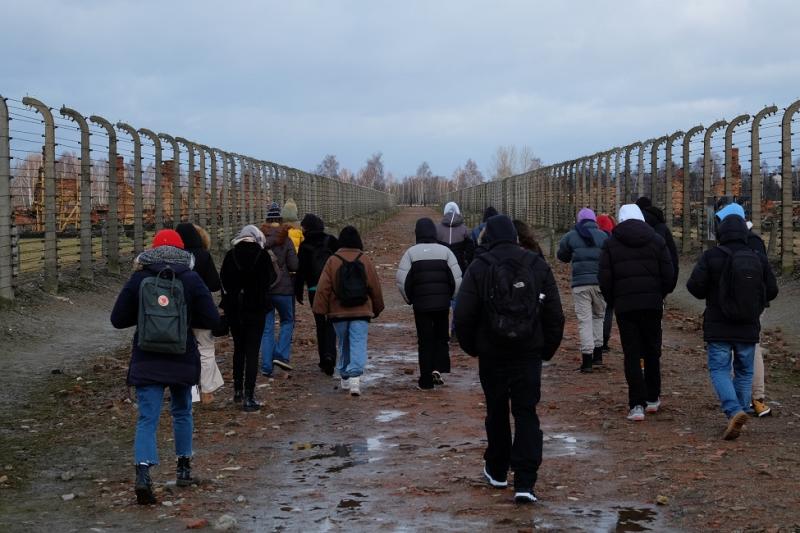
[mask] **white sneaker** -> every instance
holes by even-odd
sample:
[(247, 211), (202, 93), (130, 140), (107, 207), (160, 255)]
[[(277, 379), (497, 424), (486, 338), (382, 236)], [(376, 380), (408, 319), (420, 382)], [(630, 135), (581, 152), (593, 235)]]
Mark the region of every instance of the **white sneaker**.
[(627, 419), (633, 421), (642, 421), (645, 419), (645, 415), (644, 410), (641, 406), (637, 405), (630, 409), (628, 416), (627, 414)]
[(645, 410), (646, 413), (656, 413), (659, 411), (661, 404), (660, 398), (659, 398), (654, 402), (646, 402), (647, 404)]
[(483, 473), (485, 477), (488, 481), (492, 487), (499, 488), (504, 488), (508, 486), (507, 480), (502, 480), (504, 481), (494, 479), (488, 472), (486, 465), (484, 465)]
[(515, 492), (514, 501), (517, 503), (533, 503), (538, 501), (538, 499), (532, 490), (530, 491), (519, 491)]
[(360, 396), (360, 377), (354, 377), (349, 379), (349, 388), (351, 396)]
[(350, 388), (350, 382), (349, 378), (341, 378), (340, 383), (340, 389), (344, 391), (348, 391)]

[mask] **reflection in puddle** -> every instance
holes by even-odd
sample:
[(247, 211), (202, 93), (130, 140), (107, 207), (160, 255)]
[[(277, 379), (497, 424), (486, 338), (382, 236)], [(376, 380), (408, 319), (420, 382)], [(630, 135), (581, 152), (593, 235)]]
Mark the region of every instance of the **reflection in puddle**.
[(547, 455), (552, 457), (555, 456), (573, 456), (579, 454), (586, 454), (590, 453), (589, 445), (590, 438), (582, 436), (577, 436), (564, 433), (556, 433), (554, 434), (544, 435), (543, 439)]
[(349, 499), (341, 499), (337, 507), (340, 509), (353, 509), (357, 508), (361, 506), (361, 502), (357, 500)]
[(382, 327), (388, 329), (409, 329), (409, 326), (405, 324), (399, 323), (374, 323), (375, 326)]
[(653, 510), (648, 508), (614, 507), (618, 512), (618, 518), (615, 532), (638, 532), (652, 530), (644, 524), (652, 524), (658, 514)]
[(408, 413), (402, 411), (396, 410), (381, 410), (378, 416), (375, 417), (375, 420), (379, 422), (389, 422), (401, 417)]
[(659, 515), (657, 510), (651, 507), (638, 506), (634, 504), (627, 506), (618, 505), (609, 507), (593, 508), (586, 508), (570, 507), (566, 510), (562, 510), (560, 514), (565, 513), (571, 516), (570, 522), (575, 526), (598, 531), (631, 532), (637, 532), (657, 530), (662, 531), (669, 531), (663, 524), (658, 524)]

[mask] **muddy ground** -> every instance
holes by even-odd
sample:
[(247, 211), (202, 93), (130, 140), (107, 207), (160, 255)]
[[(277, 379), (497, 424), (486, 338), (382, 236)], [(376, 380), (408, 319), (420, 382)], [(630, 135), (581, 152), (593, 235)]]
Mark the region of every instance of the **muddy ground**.
[[(627, 397), (618, 340), (603, 369), (588, 376), (577, 373), (577, 337), (564, 266), (556, 266), (569, 323), (561, 350), (544, 370), (540, 414), (545, 434), (545, 456), (536, 490), (541, 502), (531, 506), (514, 506), (511, 489), (492, 489), (482, 480), (483, 400), (477, 377), (477, 361), (452, 348), (453, 369), (445, 386), (429, 393), (416, 390), (416, 342), (411, 312), (394, 288), (395, 267), (403, 250), (413, 241), (413, 220), (432, 211), (408, 208), (364, 238), (383, 280), (388, 309), (370, 328), (368, 369), (361, 398), (352, 398), (336, 388), (339, 382), (318, 372), (310, 310), (299, 306), (291, 375), (278, 371), (274, 379), (259, 378), (258, 395), (266, 405), (260, 413), (246, 414), (232, 408), (230, 384), (217, 392), (217, 404), (195, 410), (195, 470), (204, 480), (198, 488), (175, 488), (170, 421), (164, 412), (160, 435), (161, 466), (153, 471), (161, 502), (158, 507), (138, 507), (132, 491), (131, 444), (136, 411), (124, 382), (128, 350), (117, 348), (124, 337), (107, 326), (107, 313), (121, 280), (108, 280), (106, 286), (87, 295), (79, 286), (63, 300), (40, 299), (2, 312), (0, 439), (0, 531), (179, 531), (191, 524), (211, 529), (223, 514), (231, 516), (243, 531), (394, 530), (507, 530), (670, 531), (691, 530), (794, 531), (800, 528), (800, 370), (780, 331), (767, 334), (768, 394), (776, 415), (750, 421), (737, 442), (721, 441), (724, 420), (707, 378), (697, 312), (670, 309), (665, 320), (663, 368), (664, 410), (639, 424), (626, 421)], [(223, 339), (218, 346), (220, 367), (230, 383), (231, 342)], [(108, 348), (80, 353), (81, 344)]]

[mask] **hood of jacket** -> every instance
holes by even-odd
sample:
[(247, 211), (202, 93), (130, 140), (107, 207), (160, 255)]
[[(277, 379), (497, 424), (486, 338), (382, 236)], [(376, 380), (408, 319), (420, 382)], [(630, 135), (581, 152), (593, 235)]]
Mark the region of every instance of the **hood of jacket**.
[(464, 224), (464, 220), (461, 214), (454, 211), (451, 211), (444, 215), (442, 220), (442, 224), (447, 227), (456, 227)]
[(645, 222), (637, 219), (629, 219), (616, 226), (612, 232), (612, 235), (623, 244), (629, 247), (639, 248), (648, 244), (655, 236), (655, 230)]
[(176, 226), (175, 231), (180, 235), (186, 250), (197, 249), (203, 248), (203, 243), (200, 235), (192, 223), (184, 222), (186, 223), (181, 223)]
[(242, 241), (234, 245), (232, 253), (236, 261), (243, 271), (250, 269), (255, 263), (257, 256), (265, 250), (256, 242)]
[(485, 210), (483, 214), (482, 221), (483, 222), (485, 223), (488, 219), (494, 216), (498, 215), (498, 211), (492, 206), (488, 206)]
[(435, 223), (429, 218), (421, 218), (416, 222), (415, 229), (416, 243), (433, 243), (437, 242), (436, 235), (437, 235)]
[(356, 228), (352, 226), (345, 226), (341, 231), (338, 238), (339, 244), (341, 248), (349, 248), (359, 250), (363, 250), (364, 248), (360, 235)]
[(487, 220), (482, 243), (488, 245), (492, 246), (502, 242), (518, 243), (518, 235), (512, 221), (508, 216), (502, 215), (495, 215)]
[(443, 211), (443, 214), (446, 215), (449, 213), (454, 212), (460, 215), (461, 214), (459, 206), (454, 202), (451, 201), (446, 204)]
[(645, 221), (651, 226), (655, 226), (666, 222), (665, 216), (661, 210), (657, 206), (651, 206), (640, 208), (644, 217)]
[(591, 231), (592, 229), (596, 230), (599, 229), (597, 224), (594, 220), (588, 219), (584, 219), (576, 224), (575, 228), (579, 236), (585, 240), (589, 244), (594, 244), (594, 238)]
[(749, 231), (743, 218), (737, 215), (728, 215), (718, 224), (717, 236), (720, 244), (735, 242), (747, 243)]
[(322, 219), (316, 215), (311, 213), (307, 213), (304, 217), (301, 222), (301, 226), (306, 233), (320, 232), (324, 232), (325, 227)]
[(635, 204), (625, 204), (620, 207), (618, 214), (618, 223), (621, 223), (627, 220), (635, 219), (636, 220), (645, 221), (644, 215), (639, 207)]

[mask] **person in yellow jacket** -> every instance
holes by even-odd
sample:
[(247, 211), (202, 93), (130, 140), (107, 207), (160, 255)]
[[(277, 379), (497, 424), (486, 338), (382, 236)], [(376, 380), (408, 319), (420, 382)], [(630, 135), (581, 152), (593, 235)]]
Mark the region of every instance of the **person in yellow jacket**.
[(295, 247), (295, 252), (299, 251), (299, 247), (303, 240), (303, 232), (298, 217), (298, 208), (293, 198), (288, 198), (281, 211), (281, 216), (283, 223), (289, 226), (289, 237), (292, 241)]

